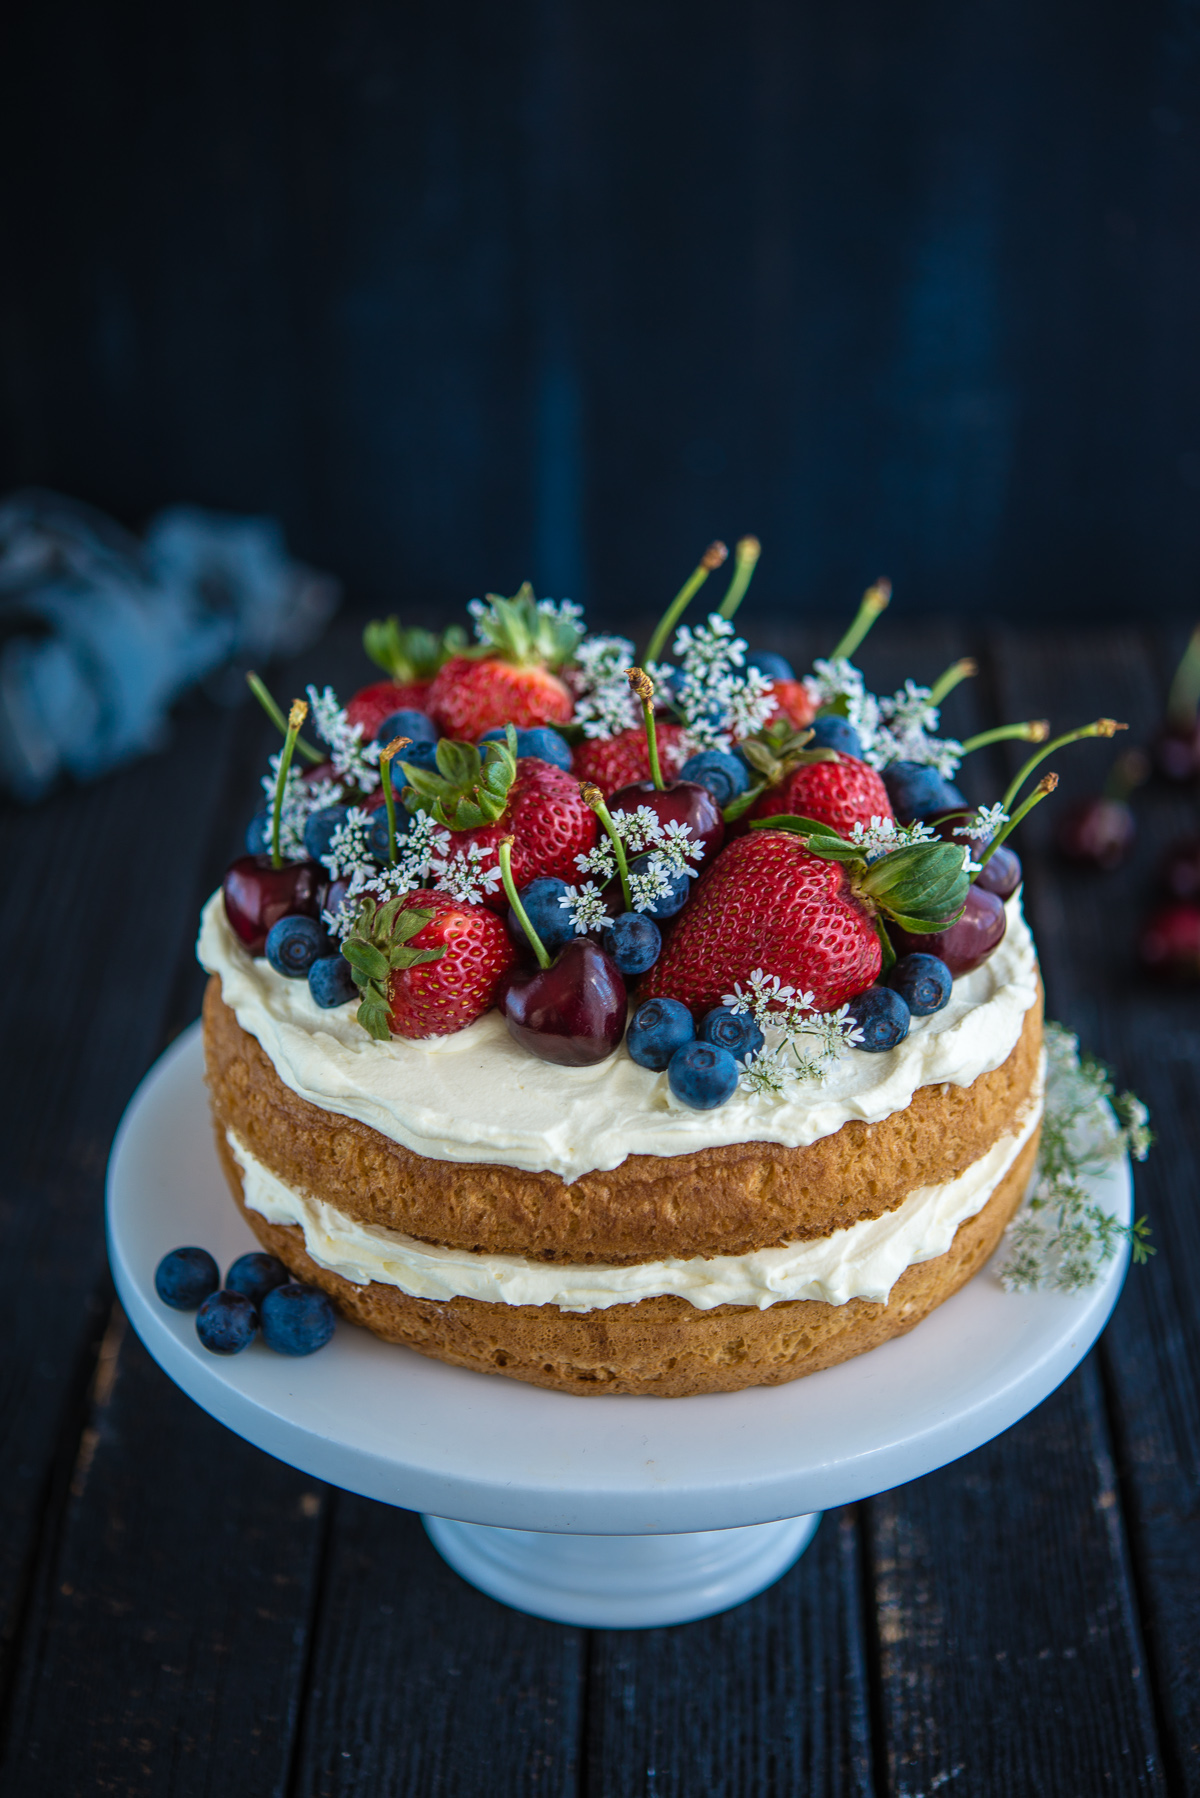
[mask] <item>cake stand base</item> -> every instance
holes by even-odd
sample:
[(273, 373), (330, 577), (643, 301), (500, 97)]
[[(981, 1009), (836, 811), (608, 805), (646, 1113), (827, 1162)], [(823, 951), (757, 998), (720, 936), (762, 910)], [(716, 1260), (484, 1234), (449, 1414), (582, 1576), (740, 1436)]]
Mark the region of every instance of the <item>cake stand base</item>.
[(425, 1516), (421, 1519), (436, 1549), (457, 1573), (486, 1594), (518, 1610), (550, 1621), (586, 1627), (642, 1628), (686, 1623), (721, 1612), (752, 1598), (776, 1581), (806, 1550), (820, 1522), (820, 1512), (796, 1518), (731, 1529), (645, 1536), (564, 1535), (472, 1524)]

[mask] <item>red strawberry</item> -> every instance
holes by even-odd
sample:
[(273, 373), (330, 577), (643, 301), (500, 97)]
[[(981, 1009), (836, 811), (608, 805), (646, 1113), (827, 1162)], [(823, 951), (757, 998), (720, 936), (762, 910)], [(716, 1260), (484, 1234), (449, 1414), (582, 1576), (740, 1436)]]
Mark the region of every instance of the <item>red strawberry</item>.
[(520, 729), (568, 721), (573, 711), (573, 700), (564, 683), (543, 666), (519, 666), (493, 658), (478, 661), (454, 656), (439, 671), (429, 689), (426, 708), (446, 736), (475, 742), (488, 730), (510, 722)]
[(451, 1034), (467, 1027), (494, 1005), (499, 982), (516, 960), (504, 922), (483, 906), (464, 903), (438, 891), (418, 890), (377, 908), (367, 900), (343, 949), (363, 997), (357, 1017), (372, 1036), (385, 1041), (389, 1035), (418, 1039)]
[(794, 728), (801, 729), (811, 724), (816, 712), (816, 707), (802, 680), (783, 680), (771, 682), (771, 691), (776, 703), (776, 709), (767, 720), (768, 725), (782, 718), (788, 721)]
[(364, 742), (372, 741), (385, 719), (398, 710), (407, 709), (425, 711), (430, 683), (425, 681), (398, 683), (386, 680), (373, 683), (359, 690), (348, 703), (346, 711), (349, 724), (362, 724)]
[[(573, 772), (579, 780), (592, 782), (601, 789), (607, 799), (620, 788), (650, 778), (651, 774), (645, 729), (637, 725), (608, 738), (586, 739), (575, 747), (572, 757)], [(686, 757), (682, 725), (659, 720), (656, 729), (660, 766), (664, 779), (671, 780), (678, 774)]]
[(639, 1000), (669, 996), (687, 1005), (698, 1018), (713, 1007), (758, 968), (803, 992), (811, 991), (818, 1010), (836, 1009), (877, 980), (883, 955), (870, 910), (854, 892), (843, 865), (810, 854), (797, 837), (781, 831), (756, 831), (729, 844), (716, 859), (672, 929), (662, 953), (639, 988)]
[(892, 819), (894, 815), (885, 786), (877, 772), (856, 758), (841, 754), (836, 761), (813, 762), (794, 769), (780, 785), (765, 793), (753, 809), (753, 817), (768, 817), (784, 812), (798, 814), (829, 826), (843, 836), (849, 835), (855, 822), (868, 826), (872, 818)]

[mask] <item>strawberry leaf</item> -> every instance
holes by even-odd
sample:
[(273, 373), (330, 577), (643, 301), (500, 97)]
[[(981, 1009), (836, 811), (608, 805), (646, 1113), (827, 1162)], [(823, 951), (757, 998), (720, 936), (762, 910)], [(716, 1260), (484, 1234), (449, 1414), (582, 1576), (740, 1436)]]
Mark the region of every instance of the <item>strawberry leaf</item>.
[(430, 679), (452, 654), (460, 653), (468, 645), (462, 626), (453, 626), (440, 636), (419, 627), (404, 629), (395, 614), (385, 619), (368, 622), (363, 633), (363, 644), (366, 654), (394, 681), (404, 684)]
[(439, 823), (451, 829), (470, 829), (497, 822), (507, 808), (509, 792), (516, 775), (516, 756), (509, 744), (491, 740), (480, 747), (443, 738), (436, 747), (436, 769), (421, 768), (409, 763), (402, 763), (407, 783), (402, 797), (410, 810), (423, 809)]
[(414, 907), (401, 911), (404, 901), (401, 895), (378, 908), (374, 899), (366, 897), (341, 951), (351, 968), (353, 978), (362, 996), (357, 1014), (358, 1021), (374, 1040), (387, 1041), (391, 1037), (389, 980), (392, 971), (438, 961), (447, 952), (444, 945), (437, 948), (413, 948), (410, 940), (436, 915), (430, 908)]
[(942, 841), (908, 844), (882, 856), (853, 879), (857, 892), (907, 929), (940, 928), (953, 921), (962, 913), (970, 884), (963, 868), (963, 847)]

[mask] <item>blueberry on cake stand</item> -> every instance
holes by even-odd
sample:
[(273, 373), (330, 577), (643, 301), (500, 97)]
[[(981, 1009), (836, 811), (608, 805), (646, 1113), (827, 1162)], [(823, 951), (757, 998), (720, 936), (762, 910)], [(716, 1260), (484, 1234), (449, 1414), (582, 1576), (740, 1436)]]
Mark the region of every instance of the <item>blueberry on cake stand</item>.
[[(109, 1251), (119, 1297), (144, 1344), (172, 1379), (204, 1409), (260, 1448), (316, 1477), (380, 1501), (419, 1511), (438, 1550), (462, 1576), (497, 1599), (538, 1616), (584, 1626), (637, 1627), (686, 1622), (743, 1602), (777, 1579), (808, 1545), (824, 1509), (889, 1489), (944, 1465), (1002, 1432), (1048, 1396), (1086, 1355), (1115, 1305), (1129, 1259), (1124, 1248), (1083, 1293), (1006, 1293), (992, 1263), (913, 1331), (859, 1358), (780, 1387), (671, 1400), (612, 1396), (585, 1400), (443, 1365), (342, 1324), (330, 1346), (307, 1360), (289, 1360), (257, 1344), (229, 1360), (210, 1355), (199, 1345), (192, 1316), (166, 1309), (154, 1293), (154, 1270), (163, 1253), (185, 1242), (209, 1247), (223, 1269), (255, 1242), (229, 1197), (212, 1142), (198, 1025), (163, 1055), (132, 1101), (112, 1151), (108, 1181)], [(1122, 1162), (1091, 1183), (1094, 1199), (1127, 1223), (1132, 1205), (1128, 1167)]]

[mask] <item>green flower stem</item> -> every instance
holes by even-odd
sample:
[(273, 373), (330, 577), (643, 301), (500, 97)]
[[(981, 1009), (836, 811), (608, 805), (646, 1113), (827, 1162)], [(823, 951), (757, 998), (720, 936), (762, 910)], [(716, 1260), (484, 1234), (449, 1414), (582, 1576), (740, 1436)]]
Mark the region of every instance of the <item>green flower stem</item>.
[(973, 658), (967, 657), (957, 661), (944, 671), (931, 688), (930, 701), (931, 705), (940, 705), (952, 690), (964, 680), (976, 676), (979, 667)]
[(634, 667), (627, 671), (627, 679), (634, 695), (641, 703), (648, 750), (648, 755), (653, 785), (658, 792), (665, 791), (665, 784), (662, 777), (657, 744), (656, 726), (653, 709), (655, 690), (654, 682), (642, 669)]
[(1034, 791), (1010, 818), (1006, 825), (994, 836), (981, 857), (980, 868), (972, 878), (972, 885), (997, 849), (1031, 810), (1057, 788), (1058, 776), (1052, 773), (1043, 777)]
[[(270, 719), (283, 736), (287, 735), (288, 725), (280, 708), (259, 676), (254, 671), (248, 671), (246, 677), (248, 686)], [(314, 766), (326, 759), (322, 752), (302, 739), (297, 738), (296, 745), (301, 755)]]
[(1167, 704), (1167, 720), (1173, 727), (1186, 729), (1194, 724), (1200, 704), (1200, 624), (1193, 631), (1172, 681)]
[(304, 701), (296, 700), (292, 704), (285, 728), (285, 738), (277, 776), (273, 810), (271, 840), (271, 855), (272, 867), (277, 869), (282, 866), (280, 840), (282, 805), (287, 778), (300, 729), (307, 715), (308, 707)]
[(1028, 760), (1010, 784), (1001, 802), (1004, 810), (1010, 813), (1016, 796), (1027, 779), (1038, 765), (1058, 749), (1075, 741), (1090, 738), (1110, 738), (1119, 730), (1128, 727), (1109, 718), (1102, 718), (1050, 741)]
[(699, 563), (670, 604), (656, 628), (647, 647), (645, 660), (654, 661), (659, 658), (673, 628), (691, 600), (713, 570), (724, 562), (728, 553), (724, 543), (714, 542), (704, 553)]
[(584, 800), (594, 812), (611, 842), (627, 912), (633, 910), (627, 859), (623, 843), (617, 831), (601, 790), (593, 784), (585, 782), (581, 786), (581, 793)]
[(506, 895), (528, 939), (542, 970), (550, 968), (551, 959), (527, 914), (516, 889), (511, 870), (511, 849), (513, 838), (509, 836), (500, 840), (498, 851), (503, 884)]
[(391, 771), (393, 758), (404, 747), (410, 745), (411, 739), (404, 737), (397, 737), (390, 742), (380, 754), (380, 769), (388, 827), (388, 858), (390, 865), (396, 862), (396, 832), (395, 799)]
[(728, 620), (733, 618), (748, 588), (761, 553), (761, 545), (757, 538), (750, 536), (737, 541), (734, 552), (734, 567), (728, 587), (718, 610), (721, 617)]
[(864, 593), (854, 620), (833, 651), (830, 659), (834, 661), (850, 657), (865, 637), (878, 617), (887, 606), (891, 596), (891, 582), (882, 577)]
[(961, 747), (964, 755), (983, 747), (1003, 741), (1014, 740), (1038, 743), (1046, 741), (1049, 736), (1049, 726), (1046, 720), (1034, 720), (1016, 724), (999, 726), (977, 734), (964, 742)]

